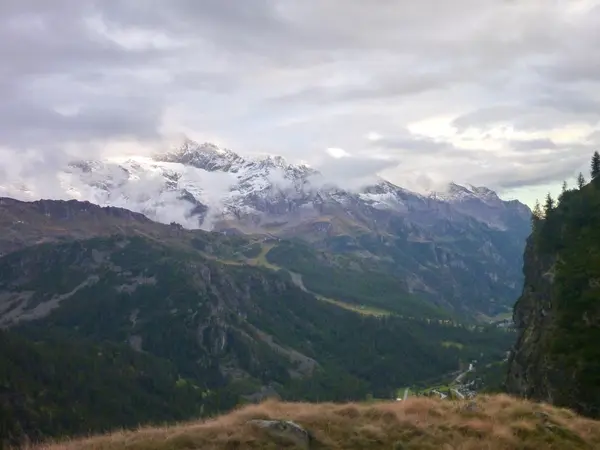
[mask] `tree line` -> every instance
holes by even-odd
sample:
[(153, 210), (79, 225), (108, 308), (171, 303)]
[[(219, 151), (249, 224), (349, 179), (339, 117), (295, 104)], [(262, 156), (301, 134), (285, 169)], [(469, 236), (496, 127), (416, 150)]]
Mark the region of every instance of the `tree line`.
[[(557, 200), (555, 200), (550, 193), (547, 193), (543, 206), (537, 200), (532, 213), (532, 223), (534, 231), (541, 221), (547, 217), (551, 211), (555, 209), (558, 204), (569, 190), (567, 181), (563, 181), (562, 190)], [(590, 166), (591, 183), (600, 179), (600, 154), (597, 150), (592, 156)], [(587, 182), (584, 175), (580, 172), (576, 179), (577, 185), (577, 189), (580, 190), (586, 186)]]

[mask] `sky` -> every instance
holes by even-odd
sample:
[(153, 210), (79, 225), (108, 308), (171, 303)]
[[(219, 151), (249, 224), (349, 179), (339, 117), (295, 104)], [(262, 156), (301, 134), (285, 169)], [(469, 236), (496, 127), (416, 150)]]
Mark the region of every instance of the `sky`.
[(225, 146), (241, 154), (269, 153), (342, 173), (375, 172), (401, 186), (420, 191), (436, 189), (450, 181), (488, 186), (507, 198), (518, 198), (530, 205), (548, 191), (557, 192), (565, 178), (572, 184), (579, 170), (587, 174), (591, 153), (600, 147), (600, 0), (168, 0), (1, 0), (0, 9), (0, 179), (9, 175), (51, 180), (69, 159), (152, 153), (166, 148), (184, 136)]

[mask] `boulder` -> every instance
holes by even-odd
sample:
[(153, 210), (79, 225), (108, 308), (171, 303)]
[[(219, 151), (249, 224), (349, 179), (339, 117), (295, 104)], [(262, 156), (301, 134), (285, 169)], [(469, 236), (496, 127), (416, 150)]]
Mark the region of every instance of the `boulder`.
[(309, 449), (312, 438), (309, 432), (295, 422), (280, 420), (251, 420), (246, 423), (252, 426), (260, 429), (270, 436), (293, 444), (303, 449)]

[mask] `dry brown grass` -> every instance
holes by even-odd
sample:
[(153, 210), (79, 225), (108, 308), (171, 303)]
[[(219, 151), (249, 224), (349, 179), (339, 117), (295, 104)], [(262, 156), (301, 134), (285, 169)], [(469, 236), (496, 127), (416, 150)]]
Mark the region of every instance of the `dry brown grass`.
[(513, 449), (525, 450), (566, 449), (600, 449), (600, 422), (581, 418), (569, 411), (500, 395), (478, 398), (475, 406), (466, 402), (454, 402), (422, 398), (409, 399), (405, 402), (358, 404), (316, 404), (268, 402), (258, 405), (245, 407), (215, 419), (203, 422), (192, 422), (164, 428), (145, 428), (135, 431), (125, 431), (84, 439), (37, 446), (34, 450), (115, 450), (119, 449), (138, 450), (184, 450), (276, 449), (288, 448), (284, 444), (275, 442), (246, 424), (249, 419), (277, 419), (294, 420), (311, 432), (315, 439), (314, 449), (450, 450), (490, 450)]

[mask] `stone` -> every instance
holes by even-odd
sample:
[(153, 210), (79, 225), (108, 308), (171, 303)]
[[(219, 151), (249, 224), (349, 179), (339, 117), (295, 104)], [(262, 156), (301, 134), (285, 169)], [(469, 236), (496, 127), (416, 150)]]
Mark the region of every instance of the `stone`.
[(309, 450), (312, 439), (310, 433), (301, 426), (294, 422), (281, 420), (251, 420), (246, 423), (260, 429), (270, 436), (294, 444), (300, 448)]
[(476, 412), (480, 410), (480, 409), (476, 402), (472, 401), (471, 401), (466, 405), (465, 405), (463, 409), (466, 411), (471, 412)]

